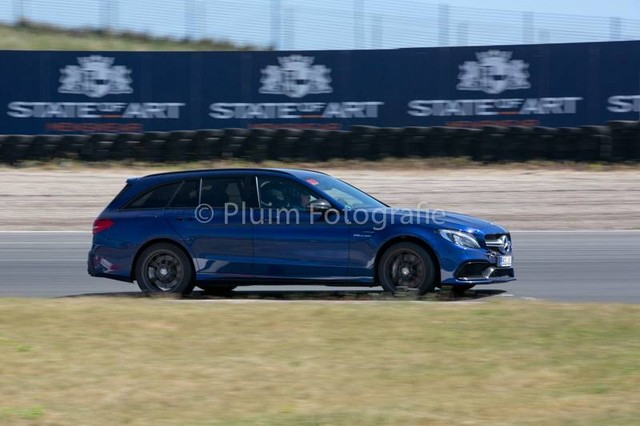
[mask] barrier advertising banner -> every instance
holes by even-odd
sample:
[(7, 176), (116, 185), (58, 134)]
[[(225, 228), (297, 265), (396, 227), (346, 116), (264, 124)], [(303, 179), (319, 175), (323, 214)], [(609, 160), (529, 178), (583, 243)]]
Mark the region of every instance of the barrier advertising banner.
[(609, 42), (601, 43), (380, 50), (286, 52), (98, 52), (0, 51), (0, 109), (0, 134), (23, 134), (166, 131), (184, 129), (273, 127), (348, 129), (355, 124), (386, 127), (427, 126), (479, 127), (484, 125), (561, 127), (605, 123), (610, 120), (637, 120), (640, 115), (640, 42)]

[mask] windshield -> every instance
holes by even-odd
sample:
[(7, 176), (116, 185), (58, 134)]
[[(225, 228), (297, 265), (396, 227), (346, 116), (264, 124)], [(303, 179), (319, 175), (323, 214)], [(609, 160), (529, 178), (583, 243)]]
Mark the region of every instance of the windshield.
[(316, 174), (304, 176), (303, 179), (320, 191), (325, 193), (332, 198), (343, 205), (347, 209), (356, 209), (383, 208), (387, 206), (364, 192), (345, 182), (335, 178), (326, 175)]

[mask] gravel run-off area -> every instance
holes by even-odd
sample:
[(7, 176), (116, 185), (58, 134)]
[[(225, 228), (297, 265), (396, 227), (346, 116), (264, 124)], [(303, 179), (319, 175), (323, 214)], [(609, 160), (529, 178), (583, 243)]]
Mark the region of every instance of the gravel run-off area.
[[(587, 230), (640, 229), (640, 168), (589, 170), (504, 167), (432, 168), (409, 165), (405, 167), (374, 166), (361, 165), (357, 167), (310, 166), (345, 180), (393, 206), (408, 208), (420, 207), (465, 213), (488, 219), (514, 230)], [(159, 172), (163, 169), (119, 166), (93, 168), (73, 166), (65, 167), (0, 168), (0, 231), (25, 230), (90, 230), (93, 220), (123, 186), (126, 178)]]

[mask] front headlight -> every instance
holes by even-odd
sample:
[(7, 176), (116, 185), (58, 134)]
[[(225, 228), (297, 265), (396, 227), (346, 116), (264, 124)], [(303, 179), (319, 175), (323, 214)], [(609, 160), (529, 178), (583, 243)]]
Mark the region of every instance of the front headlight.
[(477, 249), (481, 247), (478, 242), (474, 236), (468, 233), (458, 231), (443, 229), (439, 231), (440, 236), (457, 245), (461, 247)]

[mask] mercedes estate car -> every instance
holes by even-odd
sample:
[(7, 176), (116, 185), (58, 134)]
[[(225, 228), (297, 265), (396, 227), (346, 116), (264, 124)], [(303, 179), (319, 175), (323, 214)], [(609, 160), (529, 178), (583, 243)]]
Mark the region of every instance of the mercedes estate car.
[(94, 222), (92, 246), (88, 256), (88, 271), (91, 276), (109, 278), (137, 284), (143, 292), (188, 294), (196, 286), (212, 293), (225, 293), (240, 285), (273, 284), (316, 284), (382, 287), (386, 292), (411, 291), (424, 295), (439, 286), (451, 286), (456, 291), (463, 291), (477, 285), (514, 281), (511, 236), (506, 229), (490, 222), (466, 215), (436, 210), (394, 208), (341, 180), (317, 171), (293, 169), (213, 169), (164, 173), (128, 179), (125, 186)]

